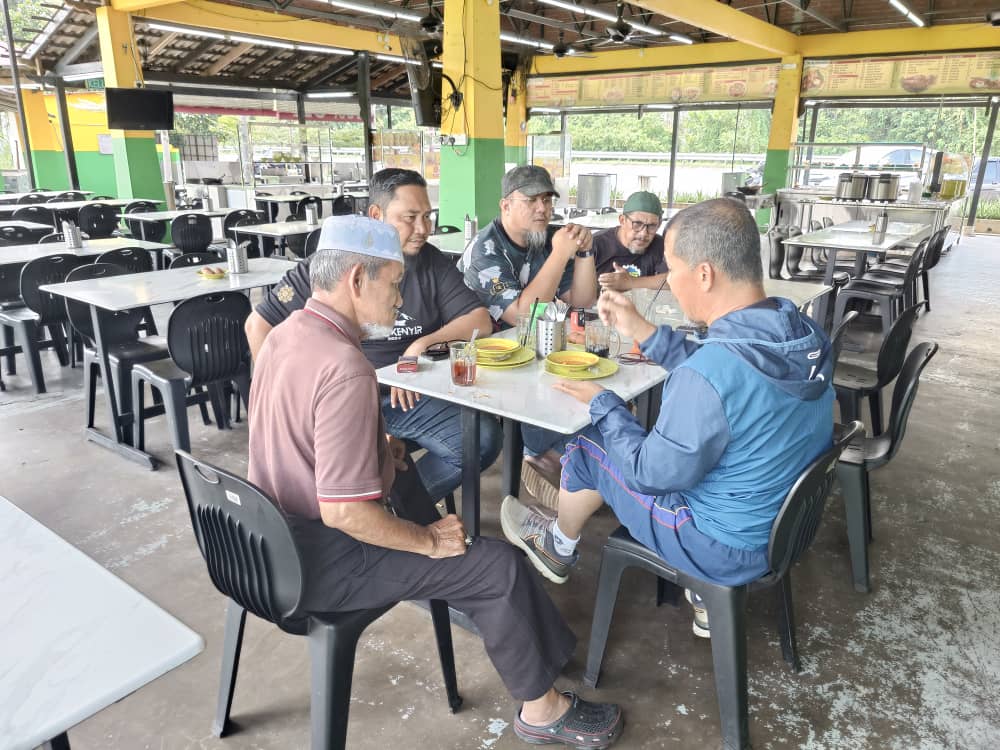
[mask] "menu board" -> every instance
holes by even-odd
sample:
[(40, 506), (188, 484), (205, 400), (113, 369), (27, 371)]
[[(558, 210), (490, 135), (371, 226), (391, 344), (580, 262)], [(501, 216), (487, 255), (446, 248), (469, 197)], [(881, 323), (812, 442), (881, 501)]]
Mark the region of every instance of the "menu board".
[(527, 103), (529, 107), (595, 106), (641, 104), (664, 104), (684, 102), (724, 102), (773, 98), (776, 91), (779, 63), (758, 64), (723, 67), (674, 69), (597, 75), (574, 76), (534, 77), (529, 79), (527, 85)]
[(808, 60), (804, 66), (801, 89), (803, 94), (812, 97), (866, 96), (921, 94), (965, 94), (980, 91), (1000, 90), (1000, 50), (991, 51), (884, 58), (860, 58), (833, 60)]

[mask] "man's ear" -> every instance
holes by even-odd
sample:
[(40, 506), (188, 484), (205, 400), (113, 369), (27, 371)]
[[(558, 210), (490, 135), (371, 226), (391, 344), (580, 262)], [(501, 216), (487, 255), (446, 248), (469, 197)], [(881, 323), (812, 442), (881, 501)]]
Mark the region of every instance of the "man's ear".
[(360, 297), (364, 282), (365, 273), (363, 265), (359, 264), (352, 267), (347, 274), (348, 289), (352, 298)]
[(708, 262), (703, 262), (698, 264), (696, 271), (698, 281), (703, 291), (708, 291), (713, 288), (715, 281), (716, 273), (714, 268)]
[(382, 221), (382, 211), (380, 205), (373, 203), (368, 206), (367, 213), (368, 217), (374, 220), (378, 221)]

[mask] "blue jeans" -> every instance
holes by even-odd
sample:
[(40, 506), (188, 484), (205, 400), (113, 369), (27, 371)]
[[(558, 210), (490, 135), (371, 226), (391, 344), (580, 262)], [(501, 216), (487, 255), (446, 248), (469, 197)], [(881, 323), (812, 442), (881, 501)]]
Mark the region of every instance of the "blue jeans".
[[(453, 404), (424, 396), (408, 411), (390, 406), (390, 397), (386, 395), (380, 399), (387, 431), (398, 439), (414, 442), (428, 452), (415, 463), (418, 473), (430, 497), (436, 502), (461, 485), (462, 447), (461, 407)], [(503, 432), (497, 420), (485, 414), (480, 414), (480, 470), (485, 470), (494, 463), (502, 448)]]
[(559, 433), (535, 426), (522, 423), (521, 428), (525, 456), (537, 457), (545, 453), (549, 450), (562, 454), (566, 445), (577, 436)]

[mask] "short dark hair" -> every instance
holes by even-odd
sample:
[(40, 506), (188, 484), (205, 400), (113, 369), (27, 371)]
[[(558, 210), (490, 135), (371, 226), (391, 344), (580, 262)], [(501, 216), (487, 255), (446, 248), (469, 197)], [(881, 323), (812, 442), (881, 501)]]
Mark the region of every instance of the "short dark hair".
[(384, 211), (393, 199), (398, 188), (411, 185), (427, 188), (427, 182), (419, 173), (413, 170), (398, 168), (387, 168), (374, 173), (369, 185), (370, 203), (378, 205)]
[(733, 282), (763, 283), (760, 237), (756, 222), (744, 203), (730, 198), (719, 198), (702, 202), (681, 210), (668, 223), (664, 235), (673, 233), (673, 253), (690, 266), (706, 261)]

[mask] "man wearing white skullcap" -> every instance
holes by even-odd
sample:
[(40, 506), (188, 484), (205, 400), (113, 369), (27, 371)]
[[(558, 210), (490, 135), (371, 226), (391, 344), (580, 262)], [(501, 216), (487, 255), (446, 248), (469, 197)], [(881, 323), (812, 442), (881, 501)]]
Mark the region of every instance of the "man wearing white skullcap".
[[(258, 354), (251, 393), (249, 479), (275, 500), (287, 515), (307, 572), (302, 608), (315, 613), (383, 607), (402, 600), (445, 600), (470, 617), (482, 635), (484, 646), (512, 697), (523, 702), (514, 720), (517, 734), (528, 741), (577, 745), (585, 733), (588, 747), (603, 748), (618, 740), (624, 723), (617, 705), (590, 703), (571, 693), (557, 693), (552, 684), (573, 653), (576, 640), (522, 554), (503, 540), (481, 537), (469, 543), (460, 521), (454, 514), (439, 518), (401, 441), (386, 435), (375, 372), (359, 346), (362, 339), (392, 326), (399, 305), (403, 258), (396, 230), (390, 225), (357, 216), (337, 216), (325, 220), (318, 249), (310, 267), (312, 297), (267, 336)], [(389, 502), (396, 514), (388, 512), (383, 502)]]

